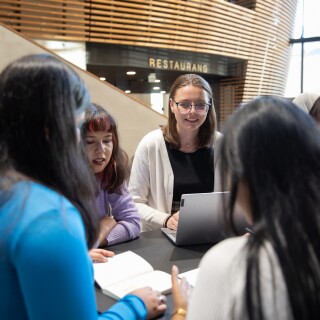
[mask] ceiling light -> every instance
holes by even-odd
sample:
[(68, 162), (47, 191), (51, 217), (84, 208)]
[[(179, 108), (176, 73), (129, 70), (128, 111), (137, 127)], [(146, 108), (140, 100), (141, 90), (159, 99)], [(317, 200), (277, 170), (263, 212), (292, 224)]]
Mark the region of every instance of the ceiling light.
[(107, 79), (104, 77), (100, 77), (100, 80), (105, 81)]
[(126, 92), (127, 94), (132, 92), (130, 91), (132, 90), (125, 90), (125, 94)]
[(157, 83), (161, 82), (161, 80), (159, 79), (155, 79), (154, 82)]
[(160, 93), (165, 94), (167, 92), (165, 91), (160, 91)]
[(126, 74), (129, 75), (134, 75), (137, 73), (134, 71), (127, 71)]
[(161, 88), (159, 87), (153, 87), (153, 90), (159, 90)]

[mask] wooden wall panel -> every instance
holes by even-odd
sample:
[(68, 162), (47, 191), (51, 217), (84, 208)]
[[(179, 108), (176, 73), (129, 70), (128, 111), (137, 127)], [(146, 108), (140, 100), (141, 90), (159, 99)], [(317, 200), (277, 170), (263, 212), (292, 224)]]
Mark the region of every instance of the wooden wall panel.
[(297, 0), (239, 0), (235, 1), (215, 0), (166, 0), (162, 1), (148, 0), (71, 0), (0, 0), (0, 20), (5, 24), (33, 39), (82, 41), (141, 46), (182, 50), (235, 57), (245, 59), (246, 64), (234, 67), (242, 71), (234, 77), (221, 82), (221, 90), (222, 94), (220, 103), (221, 113), (225, 118), (237, 104), (259, 95), (283, 95), (287, 74), (289, 46)]

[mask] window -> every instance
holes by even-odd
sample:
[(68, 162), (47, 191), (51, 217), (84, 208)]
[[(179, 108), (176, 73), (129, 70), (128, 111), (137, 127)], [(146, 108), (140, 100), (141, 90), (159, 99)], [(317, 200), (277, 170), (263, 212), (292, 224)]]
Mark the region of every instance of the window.
[(302, 92), (311, 91), (320, 92), (320, 82), (318, 76), (320, 73), (320, 21), (314, 13), (320, 10), (320, 0), (298, 0), (296, 16), (291, 49), (291, 53), (285, 96), (293, 98)]

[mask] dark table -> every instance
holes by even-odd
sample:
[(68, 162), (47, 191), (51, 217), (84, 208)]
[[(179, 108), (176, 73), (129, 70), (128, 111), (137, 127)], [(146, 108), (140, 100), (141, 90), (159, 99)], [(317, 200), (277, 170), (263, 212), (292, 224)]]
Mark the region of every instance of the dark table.
[[(155, 270), (160, 270), (171, 273), (172, 265), (177, 265), (180, 273), (188, 271), (197, 268), (201, 259), (204, 254), (212, 245), (212, 244), (182, 246), (176, 246), (164, 235), (160, 229), (148, 232), (143, 232), (138, 239), (109, 247), (105, 249), (118, 253), (130, 250), (141, 256), (151, 264)], [(97, 288), (96, 293), (98, 308), (99, 311), (104, 311), (114, 304), (117, 301), (105, 295)], [(160, 319), (170, 319), (170, 315), (172, 310), (172, 304), (171, 295), (167, 295), (167, 303), (168, 307), (167, 311)]]

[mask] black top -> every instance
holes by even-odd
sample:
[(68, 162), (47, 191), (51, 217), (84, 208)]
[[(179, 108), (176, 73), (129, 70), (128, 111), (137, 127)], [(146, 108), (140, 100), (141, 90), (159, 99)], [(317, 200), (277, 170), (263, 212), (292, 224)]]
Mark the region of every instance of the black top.
[(171, 147), (167, 141), (166, 144), (167, 150), (174, 176), (173, 201), (172, 212), (179, 211), (181, 195), (191, 193), (198, 193), (213, 192), (214, 186), (214, 151), (210, 148), (206, 147), (199, 149), (192, 153), (186, 153)]

